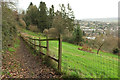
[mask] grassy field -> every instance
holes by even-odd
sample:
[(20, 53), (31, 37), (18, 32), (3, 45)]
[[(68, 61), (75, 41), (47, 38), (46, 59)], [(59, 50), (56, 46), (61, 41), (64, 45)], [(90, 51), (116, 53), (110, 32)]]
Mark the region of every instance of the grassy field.
[[(96, 54), (98, 52), (95, 50), (92, 51), (96, 53), (92, 53), (91, 53), (79, 50), (78, 49), (79, 46), (65, 42), (62, 42), (62, 72), (66, 73), (66, 75), (79, 77), (82, 78), (118, 78), (118, 56), (110, 53), (101, 52), (100, 50), (100, 53), (98, 55)], [(54, 57), (57, 58), (58, 58), (58, 41), (51, 41), (49, 42), (50, 46), (50, 52), (49, 54)], [(38, 33), (29, 32), (31, 31), (24, 30), (24, 32), (30, 35), (36, 36), (39, 37), (40, 35), (40, 33), (36, 34)], [(43, 43), (42, 41), (42, 45), (45, 46), (46, 44), (45, 40)], [(43, 38), (45, 37), (40, 37)]]

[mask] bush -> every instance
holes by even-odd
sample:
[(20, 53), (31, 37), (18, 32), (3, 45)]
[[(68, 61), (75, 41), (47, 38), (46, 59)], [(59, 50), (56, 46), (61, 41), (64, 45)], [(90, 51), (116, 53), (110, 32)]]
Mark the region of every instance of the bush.
[(24, 20), (20, 19), (19, 18), (20, 24), (20, 26), (23, 26), (23, 28), (26, 28), (26, 24)]
[(116, 54), (120, 52), (120, 49), (118, 48), (114, 48), (113, 51), (114, 54)]
[(79, 46), (83, 46), (84, 44), (84, 42), (79, 42)]
[(74, 44), (74, 40), (73, 37), (63, 37), (63, 41)]
[(33, 25), (29, 25), (29, 30), (30, 30), (34, 32), (38, 32), (40, 30), (36, 27), (38, 26)]
[(15, 43), (15, 37), (17, 36), (16, 32), (17, 33), (16, 25), (17, 23), (15, 19), (14, 12), (12, 9), (12, 3), (10, 6), (10, 3), (5, 3), (3, 4), (2, 5), (2, 48), (4, 51), (7, 50), (9, 46), (13, 46), (14, 41)]
[(48, 34), (49, 37), (58, 37), (58, 34), (55, 28), (50, 28), (48, 29), (44, 29), (43, 33), (46, 35)]
[[(107, 36), (99, 36), (98, 38), (97, 36), (95, 40), (88, 40), (88, 42), (85, 41), (85, 43), (91, 47), (91, 48), (98, 49), (101, 44), (104, 43), (102, 47), (101, 46), (101, 51), (104, 51), (109, 53), (113, 53), (113, 49), (118, 47), (118, 38), (117, 37)], [(104, 41), (101, 40), (105, 39), (104, 40)]]
[(43, 33), (46, 35), (48, 34), (48, 29), (44, 29)]

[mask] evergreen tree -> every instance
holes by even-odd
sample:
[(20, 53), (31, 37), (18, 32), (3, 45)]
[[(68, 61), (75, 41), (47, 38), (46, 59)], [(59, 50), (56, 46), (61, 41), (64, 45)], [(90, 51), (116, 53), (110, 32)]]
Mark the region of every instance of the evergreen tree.
[(38, 25), (38, 10), (36, 6), (37, 5), (33, 5), (31, 2), (28, 8), (24, 19), (28, 27), (30, 24), (34, 25)]
[(40, 2), (39, 10), (39, 14), (38, 27), (39, 28), (42, 33), (44, 29), (48, 29), (48, 22), (47, 9), (45, 2)]
[(73, 34), (75, 43), (78, 45), (80, 41), (81, 42), (83, 39), (82, 40), (83, 33), (82, 35), (82, 30), (81, 30), (79, 25), (77, 25), (77, 27), (75, 29)]
[(31, 6), (34, 4), (31, 2), (30, 5)]
[(51, 28), (52, 26), (54, 15), (54, 6), (53, 4), (49, 10), (49, 14), (48, 18), (50, 19), (48, 19), (49, 23), (48, 27)]
[(30, 2), (29, 7), (27, 9), (29, 10), (32, 5), (33, 7), (33, 3), (31, 2)]
[(70, 31), (73, 31), (74, 27), (74, 21), (75, 17), (71, 7), (70, 8), (70, 4), (68, 2), (67, 9), (68, 9), (67, 16), (68, 16), (67, 19), (68, 24), (66, 25), (68, 26)]
[(60, 5), (59, 5), (61, 9), (61, 12), (60, 10), (62, 17), (62, 18), (66, 19), (67, 17), (66, 13), (67, 15), (66, 9), (64, 4)]

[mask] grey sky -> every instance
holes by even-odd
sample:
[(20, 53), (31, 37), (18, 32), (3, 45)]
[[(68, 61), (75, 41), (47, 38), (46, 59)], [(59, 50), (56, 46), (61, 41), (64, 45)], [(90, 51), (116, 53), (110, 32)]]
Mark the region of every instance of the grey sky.
[(118, 4), (119, 0), (19, 0), (19, 8), (26, 10), (28, 6), (30, 3), (31, 2), (38, 7), (40, 2), (40, 1), (44, 1), (46, 4), (48, 8), (53, 4), (55, 6), (55, 10), (59, 9), (59, 4), (63, 4), (62, 3), (66, 5), (66, 7), (69, 2), (74, 12), (75, 18), (78, 19), (93, 18), (107, 18), (114, 17), (118, 17)]

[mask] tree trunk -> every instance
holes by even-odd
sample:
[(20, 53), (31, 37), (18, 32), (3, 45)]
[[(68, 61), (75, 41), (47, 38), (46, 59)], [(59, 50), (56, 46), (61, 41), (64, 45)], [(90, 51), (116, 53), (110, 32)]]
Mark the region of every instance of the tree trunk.
[(99, 50), (100, 50), (104, 43), (102, 43), (98, 49), (97, 52), (97, 54), (99, 54)]

